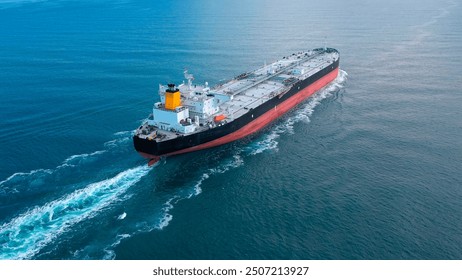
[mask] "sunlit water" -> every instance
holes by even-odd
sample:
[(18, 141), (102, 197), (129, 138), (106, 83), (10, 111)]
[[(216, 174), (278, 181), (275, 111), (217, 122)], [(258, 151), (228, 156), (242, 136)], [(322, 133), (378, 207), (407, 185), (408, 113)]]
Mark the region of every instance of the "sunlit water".
[[(462, 69), (461, 5), (454, 1), (322, 1), (241, 1), (170, 1), (162, 4), (155, 1), (0, 1), (0, 206), (0, 259), (460, 259), (462, 255), (462, 178), (462, 93), (457, 73)], [(132, 131), (149, 115), (159, 83), (181, 82), (184, 68), (195, 74), (196, 82), (215, 84), (296, 51), (312, 49), (324, 45), (336, 48), (341, 52), (341, 72), (336, 80), (260, 133), (250, 138), (210, 150), (169, 158), (150, 168), (132, 147)]]

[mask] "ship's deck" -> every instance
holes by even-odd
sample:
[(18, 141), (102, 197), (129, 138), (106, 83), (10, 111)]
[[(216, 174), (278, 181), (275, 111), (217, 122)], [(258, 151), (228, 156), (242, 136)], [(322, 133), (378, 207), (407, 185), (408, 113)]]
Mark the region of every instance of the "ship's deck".
[[(227, 115), (229, 121), (238, 118), (244, 114), (249, 110), (257, 107), (273, 97), (290, 89), (290, 85), (284, 84), (284, 81), (292, 78), (294, 82), (305, 79), (327, 66), (333, 61), (338, 58), (338, 53), (328, 53), (321, 51), (319, 52), (308, 52), (295, 54), (265, 66), (249, 74), (245, 79), (239, 80), (232, 80), (216, 89), (215, 91), (233, 96), (233, 99), (220, 106), (223, 113)], [(294, 68), (298, 71), (304, 74), (293, 74)]]
[[(215, 124), (213, 120), (215, 115), (222, 114), (226, 116), (226, 122), (231, 122), (240, 117), (249, 111), (259, 106), (275, 96), (289, 90), (293, 84), (300, 80), (304, 80), (326, 67), (339, 57), (338, 52), (330, 52), (323, 49), (311, 50), (313, 51), (295, 53), (289, 56), (270, 64), (264, 66), (252, 72), (244, 73), (234, 79), (210, 89), (205, 88), (204, 86), (196, 85), (192, 88), (184, 83), (178, 87), (182, 93), (183, 98), (198, 98), (191, 93), (205, 91), (211, 94), (216, 94), (228, 96), (229, 100), (220, 104), (218, 113), (201, 119), (201, 126), (196, 127), (195, 133), (210, 129), (219, 124)], [(156, 141), (163, 141), (187, 135), (175, 132), (162, 130), (156, 128), (157, 132), (145, 124), (135, 132), (139, 137), (147, 139), (152, 139)], [(207, 98), (205, 93), (200, 99), (201, 98)]]

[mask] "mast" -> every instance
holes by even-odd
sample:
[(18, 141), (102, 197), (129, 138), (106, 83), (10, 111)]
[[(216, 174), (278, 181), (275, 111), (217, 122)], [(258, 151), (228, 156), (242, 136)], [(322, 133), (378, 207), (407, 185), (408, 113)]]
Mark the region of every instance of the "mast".
[(189, 74), (187, 68), (184, 72), (184, 76), (188, 81), (188, 89), (191, 90), (192, 88), (192, 82), (194, 79), (193, 74)]

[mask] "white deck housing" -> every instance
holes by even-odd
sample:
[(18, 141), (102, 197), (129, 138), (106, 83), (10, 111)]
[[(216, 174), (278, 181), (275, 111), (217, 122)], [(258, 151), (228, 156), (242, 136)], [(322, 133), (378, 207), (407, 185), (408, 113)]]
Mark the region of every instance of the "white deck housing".
[(304, 80), (331, 63), (339, 57), (337, 52), (310, 51), (296, 53), (251, 72), (244, 73), (229, 81), (210, 89), (207, 83), (203, 85), (192, 85), (193, 76), (185, 71), (185, 78), (189, 80), (187, 85), (183, 83), (178, 86), (181, 96), (181, 105), (173, 110), (165, 110), (165, 92), (167, 87), (159, 85), (159, 93), (161, 101), (154, 104), (153, 115), (139, 130), (148, 131), (144, 133), (140, 133), (140, 137), (153, 137), (158, 133), (162, 133), (163, 137), (170, 138), (176, 137), (180, 134), (184, 135), (212, 128), (224, 122), (230, 122), (246, 113), (247, 111), (257, 107), (277, 95), (285, 92), (290, 89), (293, 84), (300, 80)]

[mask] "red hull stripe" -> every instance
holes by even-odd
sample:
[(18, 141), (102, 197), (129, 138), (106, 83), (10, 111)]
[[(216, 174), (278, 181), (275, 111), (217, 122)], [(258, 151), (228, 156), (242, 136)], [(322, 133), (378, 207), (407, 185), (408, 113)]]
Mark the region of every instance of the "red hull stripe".
[[(166, 156), (174, 155), (191, 152), (214, 147), (228, 143), (245, 137), (260, 130), (273, 121), (287, 112), (292, 108), (312, 95), (317, 91), (328, 84), (336, 78), (338, 74), (338, 67), (325, 76), (302, 90), (279, 105), (272, 110), (270, 110), (238, 130), (234, 132), (217, 139), (192, 147), (166, 154)], [(153, 158), (153, 156), (145, 153), (139, 153), (144, 157), (149, 158)]]
[(159, 160), (160, 158), (160, 156), (156, 156), (146, 153), (138, 151), (139, 154), (143, 157), (147, 159), (152, 160), (154, 159)]

